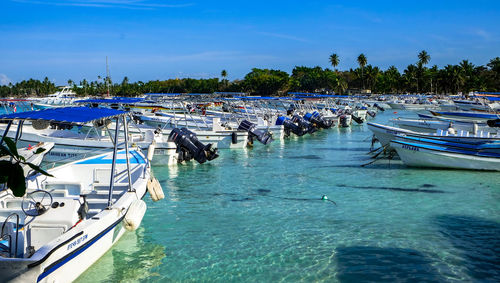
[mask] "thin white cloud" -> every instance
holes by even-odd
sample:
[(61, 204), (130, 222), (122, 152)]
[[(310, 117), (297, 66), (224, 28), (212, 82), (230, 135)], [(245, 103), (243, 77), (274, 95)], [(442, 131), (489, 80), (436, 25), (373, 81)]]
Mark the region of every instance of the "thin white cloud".
[(273, 37), (278, 38), (291, 40), (295, 41), (306, 42), (310, 42), (306, 39), (302, 38), (291, 35), (276, 33), (262, 32), (258, 32), (258, 34)]
[(157, 3), (145, 0), (126, 0), (122, 1), (114, 0), (76, 0), (62, 1), (58, 0), (50, 1), (24, 0), (11, 0), (11, 1), (20, 3), (44, 5), (61, 6), (85, 7), (106, 8), (138, 9), (170, 8), (181, 8), (195, 5), (193, 3), (169, 4)]
[(488, 32), (482, 29), (477, 29), (473, 31), (474, 34), (479, 37), (483, 38), (483, 39), (488, 41), (492, 39), (492, 35)]
[(0, 85), (7, 85), (12, 82), (10, 78), (7, 77), (7, 75), (3, 74), (0, 73)]

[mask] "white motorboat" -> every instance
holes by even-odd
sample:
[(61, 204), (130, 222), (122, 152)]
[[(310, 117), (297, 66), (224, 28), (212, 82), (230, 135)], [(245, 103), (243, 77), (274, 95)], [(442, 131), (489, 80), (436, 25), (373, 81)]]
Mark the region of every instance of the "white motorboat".
[(460, 169), (479, 170), (500, 171), (500, 154), (496, 153), (474, 151), (447, 147), (448, 146), (427, 144), (411, 141), (407, 141), (403, 138), (397, 138), (390, 143), (391, 147), (395, 149), (403, 162), (408, 166), (417, 167), (426, 167), (445, 168)]
[(69, 282), (74, 280), (111, 248), (127, 230), (135, 230), (140, 224), (146, 210), (146, 204), (142, 200), (148, 188), (155, 200), (161, 199), (163, 194), (157, 180), (151, 178), (149, 161), (139, 148), (129, 148), (128, 141), (126, 112), (116, 110), (95, 108), (84, 112), (74, 111), (63, 116), (53, 116), (59, 112), (49, 111), (38, 111), (23, 115), (2, 115), (1, 119), (19, 119), (22, 127), (22, 119), (45, 120), (78, 124), (115, 118), (117, 122), (123, 119), (124, 133), (123, 141), (125, 149), (119, 150), (119, 130), (115, 131), (113, 151), (96, 156), (66, 164), (47, 171), (53, 176), (37, 175), (27, 179), (27, 193), (23, 199), (14, 197), (9, 188), (0, 192), (0, 222), (2, 226), (0, 248), (0, 282)]
[(71, 86), (66, 86), (61, 88), (61, 90), (57, 92), (41, 98), (37, 98), (31, 99), (35, 107), (39, 109), (44, 109), (54, 107), (68, 106), (72, 104), (77, 100), (76, 93), (73, 91)]
[(475, 135), (468, 133), (470, 132), (459, 131), (453, 134), (448, 131), (440, 130), (433, 134), (427, 133), (421, 133), (396, 127), (389, 126), (375, 123), (367, 123), (368, 127), (374, 134), (382, 146), (388, 146), (392, 140), (394, 140), (397, 135), (406, 135), (426, 137), (442, 138), (451, 141), (479, 142), (496, 141), (500, 140), (500, 137), (495, 135), (491, 135), (490, 132), (484, 132), (480, 131)]
[(457, 131), (465, 131), (471, 133), (476, 133), (480, 131), (493, 133), (495, 130), (487, 125), (485, 122), (473, 122), (459, 121), (447, 120), (425, 119), (415, 119), (398, 118), (390, 120), (399, 127), (409, 130), (420, 132), (430, 133), (434, 133), (438, 130), (448, 130), (450, 127), (455, 129)]

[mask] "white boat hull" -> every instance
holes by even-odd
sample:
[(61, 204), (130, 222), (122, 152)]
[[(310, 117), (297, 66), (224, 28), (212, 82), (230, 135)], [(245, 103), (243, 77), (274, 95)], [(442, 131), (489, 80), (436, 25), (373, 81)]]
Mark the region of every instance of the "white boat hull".
[(474, 156), (448, 152), (409, 146), (407, 145), (393, 142), (389, 145), (396, 150), (401, 159), (407, 166), (416, 167), (448, 168), (455, 169), (483, 170), (494, 171), (500, 171), (500, 159)]

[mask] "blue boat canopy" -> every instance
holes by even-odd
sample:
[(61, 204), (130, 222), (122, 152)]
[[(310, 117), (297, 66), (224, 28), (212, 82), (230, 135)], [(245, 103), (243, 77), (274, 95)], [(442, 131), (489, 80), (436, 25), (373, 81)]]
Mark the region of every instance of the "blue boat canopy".
[(92, 99), (78, 100), (74, 102), (79, 103), (90, 103), (109, 104), (131, 104), (141, 102), (145, 99), (143, 98), (114, 98), (112, 99)]
[(42, 120), (54, 122), (62, 122), (76, 124), (83, 124), (103, 119), (107, 119), (116, 117), (127, 114), (128, 112), (113, 109), (101, 108), (77, 107), (62, 107), (60, 108), (52, 108), (41, 110), (6, 114), (0, 115), (0, 120)]

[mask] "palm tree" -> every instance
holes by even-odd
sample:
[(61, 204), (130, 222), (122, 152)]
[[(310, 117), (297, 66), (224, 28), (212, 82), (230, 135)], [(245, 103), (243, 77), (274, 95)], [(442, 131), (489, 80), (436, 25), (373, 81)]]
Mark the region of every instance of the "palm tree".
[(424, 67), (430, 60), (430, 55), (424, 50), (422, 50), (418, 55), (418, 59), (417, 70), (417, 92), (419, 92), (420, 88), (420, 81), (423, 75), (424, 71)]
[(472, 90), (474, 82), (474, 74), (475, 66), (467, 60), (462, 60), (460, 63), (460, 67), (462, 70), (464, 77), (464, 91), (467, 93)]
[(362, 81), (363, 89), (365, 88), (364, 81), (364, 68), (367, 63), (367, 59), (365, 55), (362, 53), (358, 56), (357, 61), (361, 69), (362, 73)]
[(417, 62), (423, 66), (427, 64), (430, 60), (431, 58), (429, 54), (424, 50), (422, 50), (418, 55), (419, 61)]
[(334, 69), (339, 65), (339, 58), (337, 54), (333, 53), (329, 58), (330, 62)]
[(463, 71), (461, 67), (458, 65), (449, 65), (445, 66), (444, 71), (446, 78), (447, 82), (449, 85), (452, 93), (454, 94), (458, 93), (458, 92), (463, 85), (464, 81)]
[(224, 85), (224, 87), (227, 87), (227, 81), (226, 76), (227, 78), (227, 72), (226, 70), (222, 70), (221, 73), (221, 75), (223, 79), (222, 81)]

